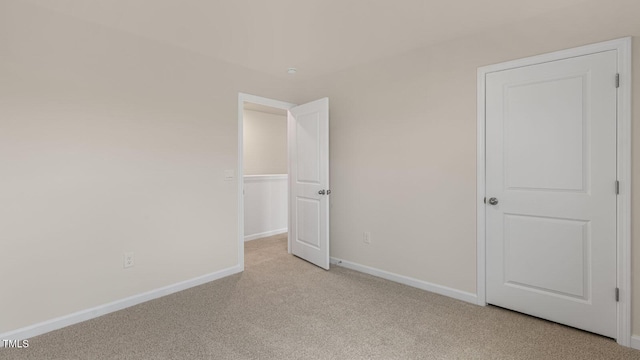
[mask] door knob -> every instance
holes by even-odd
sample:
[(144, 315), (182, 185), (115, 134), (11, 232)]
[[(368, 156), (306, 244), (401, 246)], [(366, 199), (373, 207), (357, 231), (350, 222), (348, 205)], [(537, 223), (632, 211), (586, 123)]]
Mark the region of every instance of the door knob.
[(498, 200), (497, 198), (493, 197), (491, 197), (488, 201), (489, 204), (492, 205), (497, 205), (499, 201)]
[(319, 190), (318, 193), (320, 195), (324, 195), (325, 194), (325, 190)]

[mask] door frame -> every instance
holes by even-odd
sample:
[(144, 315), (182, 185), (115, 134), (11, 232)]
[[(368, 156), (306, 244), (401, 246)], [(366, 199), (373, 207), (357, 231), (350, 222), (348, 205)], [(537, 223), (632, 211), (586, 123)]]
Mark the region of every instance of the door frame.
[(629, 347), (631, 340), (631, 175), (631, 50), (632, 41), (631, 36), (579, 47), (481, 67), (477, 71), (477, 217), (476, 221), (477, 235), (477, 304), (486, 307), (486, 207), (484, 203), (486, 185), (485, 168), (486, 164), (485, 123), (485, 87), (486, 75), (490, 73), (606, 51), (616, 50), (618, 55), (618, 69), (620, 81), (617, 96), (617, 177), (620, 184), (617, 200), (617, 286), (621, 295), (617, 304), (617, 344)]
[[(298, 105), (295, 104), (254, 95), (238, 92), (238, 160), (237, 175), (238, 227), (238, 264), (243, 272), (244, 270), (244, 179), (244, 152), (243, 119), (244, 103), (247, 102), (279, 109), (288, 110)], [(287, 181), (288, 192), (287, 208), (290, 208), (289, 204), (290, 182)], [(291, 237), (288, 235), (288, 252), (291, 253)], [(288, 228), (290, 230), (290, 216), (287, 216)], [(289, 160), (287, 165), (288, 175), (290, 172), (290, 167)], [(290, 135), (288, 132), (287, 137), (288, 145)], [(289, 128), (287, 123), (287, 129)]]

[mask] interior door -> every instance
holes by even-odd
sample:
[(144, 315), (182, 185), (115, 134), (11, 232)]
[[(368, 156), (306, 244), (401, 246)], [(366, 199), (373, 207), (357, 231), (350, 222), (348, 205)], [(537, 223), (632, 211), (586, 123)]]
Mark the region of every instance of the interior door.
[(290, 216), (289, 237), (291, 241), (291, 250), (293, 254), (324, 269), (329, 270), (329, 196), (330, 192), (329, 187), (329, 112), (328, 98), (323, 98), (309, 103), (291, 108), (288, 114), (289, 138), (290, 188)]
[(617, 58), (616, 50), (491, 73), (486, 76), (486, 173), (487, 218), (486, 278), (487, 302), (496, 305), (611, 337), (616, 337), (616, 118), (617, 92), (616, 88)]

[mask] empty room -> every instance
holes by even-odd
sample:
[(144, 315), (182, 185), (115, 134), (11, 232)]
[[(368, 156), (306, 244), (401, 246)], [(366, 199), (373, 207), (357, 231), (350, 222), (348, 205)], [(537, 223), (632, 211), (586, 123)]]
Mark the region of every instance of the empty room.
[(0, 359), (640, 359), (640, 237), (636, 230), (640, 215), (640, 128), (635, 122), (640, 101), (640, 0), (347, 0), (182, 0), (0, 0)]

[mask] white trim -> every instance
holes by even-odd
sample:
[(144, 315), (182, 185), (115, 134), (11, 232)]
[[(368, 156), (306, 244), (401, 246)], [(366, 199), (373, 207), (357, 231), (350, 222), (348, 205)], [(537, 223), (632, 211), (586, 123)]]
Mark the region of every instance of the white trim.
[(630, 37), (616, 41), (616, 47), (618, 54), (618, 71), (620, 75), (620, 87), (618, 91), (618, 144), (617, 155), (618, 179), (620, 183), (620, 193), (618, 197), (618, 217), (617, 230), (618, 266), (617, 273), (620, 292), (620, 300), (618, 304), (618, 330), (617, 342), (624, 346), (630, 346), (632, 321), (631, 304), (631, 226), (632, 222), (631, 213), (631, 191), (632, 163), (631, 159), (632, 119), (631, 110), (632, 102), (631, 98), (632, 86), (631, 64), (632, 50), (632, 41)]
[(267, 175), (244, 175), (244, 179), (246, 183), (246, 181), (251, 181), (255, 182), (271, 180), (287, 180), (288, 176), (287, 174), (269, 174)]
[(477, 173), (477, 185), (476, 210), (477, 218), (476, 222), (477, 232), (477, 243), (476, 247), (477, 257), (477, 304), (481, 306), (486, 306), (485, 273), (486, 275), (485, 252), (485, 243), (486, 211), (484, 202), (486, 185), (485, 164), (485, 153), (486, 149), (485, 138), (485, 75), (484, 68), (479, 68), (477, 78), (477, 161), (476, 169)]
[[(197, 286), (241, 272), (242, 268), (238, 265), (232, 267), (163, 287), (95, 307), (83, 310), (15, 330), (0, 334), (0, 339), (17, 340), (27, 339), (39, 335), (101, 316), (152, 300), (193, 287)], [(4, 345), (0, 343), (0, 348)]]
[(532, 57), (487, 66), (478, 68), (477, 107), (477, 266), (477, 304), (486, 306), (485, 269), (486, 265), (485, 210), (484, 198), (485, 192), (485, 80), (488, 73), (548, 62), (558, 60), (612, 50), (618, 51), (618, 69), (621, 85), (618, 91), (618, 142), (617, 155), (618, 179), (620, 183), (620, 193), (618, 200), (617, 248), (618, 252), (617, 272), (620, 295), (617, 312), (617, 343), (624, 346), (631, 346), (631, 238), (630, 234), (631, 224), (631, 63), (631, 37), (618, 39)]
[(640, 336), (635, 335), (631, 337), (630, 347), (637, 350), (640, 350)]
[(255, 234), (245, 236), (244, 239), (245, 242), (254, 240), (270, 236), (272, 236), (288, 232), (288, 228), (283, 228), (281, 229), (273, 230)]
[[(290, 103), (262, 97), (239, 92), (238, 95), (238, 142), (237, 181), (237, 191), (238, 211), (237, 215), (238, 221), (237, 228), (238, 236), (237, 240), (238, 244), (238, 264), (243, 271), (244, 269), (244, 193), (244, 182), (243, 159), (243, 117), (244, 103), (246, 102), (281, 109), (287, 110), (297, 105)], [(290, 253), (290, 239), (288, 246)]]
[(351, 262), (337, 258), (331, 257), (330, 261), (332, 265), (336, 265), (367, 274), (402, 284), (431, 292), (463, 301), (475, 304), (477, 303), (477, 296), (471, 293), (462, 291), (444, 286), (435, 284), (417, 279), (393, 273), (379, 269)]

